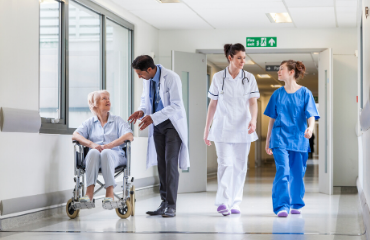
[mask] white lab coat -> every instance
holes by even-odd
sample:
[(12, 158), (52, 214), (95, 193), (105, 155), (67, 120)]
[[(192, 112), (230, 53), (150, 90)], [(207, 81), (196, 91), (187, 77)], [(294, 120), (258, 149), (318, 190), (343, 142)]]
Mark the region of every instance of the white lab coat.
[(247, 77), (244, 81), (243, 85), (242, 80), (243, 70), (239, 74), (234, 80), (231, 76), (227, 68), (224, 83), (223, 80), (225, 72), (224, 70), (216, 73), (213, 78), (212, 83), (209, 90), (208, 97), (214, 100), (218, 100), (217, 106), (212, 125), (209, 133), (208, 140), (216, 142), (231, 143), (250, 143), (258, 139), (256, 132), (248, 135), (248, 126), (251, 120), (251, 115), (249, 109), (249, 98), (259, 98), (260, 94), (258, 88), (255, 77), (250, 73), (246, 71), (244, 76)]
[(170, 120), (177, 131), (182, 141), (178, 161), (180, 169), (187, 170), (190, 166), (188, 147), (188, 132), (186, 112), (184, 106), (182, 98), (182, 85), (180, 77), (172, 71), (167, 69), (160, 65), (157, 65), (161, 67), (160, 86), (160, 95), (164, 108), (156, 113), (152, 114), (152, 105), (149, 98), (150, 84), (150, 80), (143, 80), (143, 92), (141, 98), (141, 104), (139, 110), (143, 111), (144, 115), (150, 115), (154, 123), (149, 126), (148, 137), (147, 162), (147, 168), (157, 165), (157, 155), (155, 147), (153, 134), (154, 130), (154, 125), (158, 125), (168, 119)]

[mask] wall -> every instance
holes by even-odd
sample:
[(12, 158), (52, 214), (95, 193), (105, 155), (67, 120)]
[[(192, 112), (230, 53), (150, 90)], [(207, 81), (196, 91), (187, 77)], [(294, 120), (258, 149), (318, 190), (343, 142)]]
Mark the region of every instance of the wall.
[(357, 138), (355, 130), (358, 119), (358, 104), (356, 101), (356, 96), (358, 95), (357, 82), (357, 57), (354, 55), (333, 55), (333, 131), (333, 182), (333, 186), (356, 186), (356, 180), (358, 176), (358, 149)]
[[(362, 133), (364, 134), (359, 138), (360, 144), (360, 148), (358, 149), (362, 152), (359, 155), (363, 156), (361, 157), (359, 166), (363, 167), (358, 169), (361, 173), (362, 179), (360, 179), (360, 183), (362, 183), (363, 192), (366, 198), (367, 204), (369, 204), (370, 198), (370, 147), (369, 149), (370, 143), (370, 131), (368, 130)], [(364, 106), (369, 101), (370, 93), (370, 68), (368, 67), (370, 63), (370, 44), (369, 46), (370, 38), (370, 18), (362, 17), (363, 23), (363, 40), (364, 44), (363, 49), (363, 94)], [(363, 0), (362, 3), (363, 8), (361, 10), (366, 6), (370, 7), (370, 0)]]
[[(71, 141), (71, 136), (65, 135), (18, 133), (10, 133), (0, 132), (0, 202), (7, 199), (17, 199), (33, 195), (43, 195), (49, 193), (69, 190), (73, 188), (73, 149)], [(39, 0), (12, 0), (10, 1), (0, 1), (0, 31), (3, 33), (0, 38), (0, 107), (7, 107), (34, 110), (38, 110), (39, 104)], [(134, 52), (135, 56), (142, 54), (158, 53), (158, 30), (116, 5), (104, 0), (104, 6), (135, 25), (135, 33)], [(155, 168), (146, 170), (145, 164), (146, 160), (146, 138), (137, 138), (133, 143), (132, 162), (132, 175), (137, 179), (153, 178), (157, 173)], [(135, 76), (134, 104), (137, 109), (142, 89), (142, 81)], [(101, 4), (103, 1), (95, 1)]]

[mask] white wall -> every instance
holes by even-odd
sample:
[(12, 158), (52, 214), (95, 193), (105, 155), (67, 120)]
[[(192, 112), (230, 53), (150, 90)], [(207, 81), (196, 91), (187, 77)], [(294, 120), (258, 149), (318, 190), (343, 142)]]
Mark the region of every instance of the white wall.
[[(369, 101), (370, 93), (370, 68), (368, 67), (370, 63), (370, 44), (369, 46), (370, 38), (370, 18), (363, 17), (363, 40), (364, 44), (363, 55), (363, 95), (364, 105)], [(364, 167), (358, 170), (362, 172), (363, 179), (359, 179), (363, 184), (362, 188), (368, 205), (369, 204), (370, 198), (370, 148), (369, 149), (370, 143), (370, 130), (368, 130), (362, 134), (362, 137), (358, 139), (363, 142), (360, 143), (362, 153), (358, 155), (362, 155), (361, 161), (362, 161), (359, 165)], [(370, 0), (362, 0), (362, 6), (370, 6)]]
[(357, 82), (357, 57), (354, 55), (333, 55), (333, 131), (333, 186), (356, 186), (356, 180), (358, 176), (358, 147), (357, 138), (355, 130), (358, 119), (358, 104), (356, 101), (356, 96), (358, 95)]
[[(22, 197), (66, 190), (73, 188), (73, 149), (70, 135), (37, 134), (25, 133), (10, 133), (0, 132), (0, 200)], [(0, 2), (0, 32), (2, 32), (0, 39), (0, 107), (6, 107), (23, 109), (38, 110), (39, 100), (39, 0), (7, 0)], [(158, 53), (158, 30), (109, 1), (104, 1), (104, 6), (135, 25), (135, 56), (152, 52)], [(137, 179), (156, 176), (156, 168), (146, 170), (145, 166), (146, 148), (146, 138), (136, 138), (133, 144), (132, 174)], [(135, 78), (135, 108), (137, 108), (142, 89), (142, 81)]]

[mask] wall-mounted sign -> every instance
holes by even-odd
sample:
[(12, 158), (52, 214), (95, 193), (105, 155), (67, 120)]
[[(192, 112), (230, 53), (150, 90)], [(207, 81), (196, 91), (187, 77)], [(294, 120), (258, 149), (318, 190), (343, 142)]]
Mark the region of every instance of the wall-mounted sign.
[(318, 96), (314, 96), (315, 103), (318, 103)]
[(277, 47), (277, 37), (247, 37), (246, 40), (246, 47)]
[(275, 71), (273, 72), (279, 71), (280, 65), (266, 65), (265, 67), (265, 71)]

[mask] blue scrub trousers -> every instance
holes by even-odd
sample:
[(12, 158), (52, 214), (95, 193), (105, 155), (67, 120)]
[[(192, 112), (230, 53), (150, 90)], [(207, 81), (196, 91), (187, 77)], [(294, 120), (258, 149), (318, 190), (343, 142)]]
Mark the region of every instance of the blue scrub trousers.
[(291, 151), (284, 149), (276, 148), (272, 149), (275, 161), (276, 167), (276, 173), (275, 178), (273, 184), (272, 193), (273, 209), (276, 215), (279, 211), (286, 210), (288, 214), (291, 208), (295, 209), (299, 209), (305, 206), (303, 199), (305, 192), (305, 188), (303, 178), (305, 174), (306, 170), (306, 165), (308, 157), (308, 152), (301, 152)]

